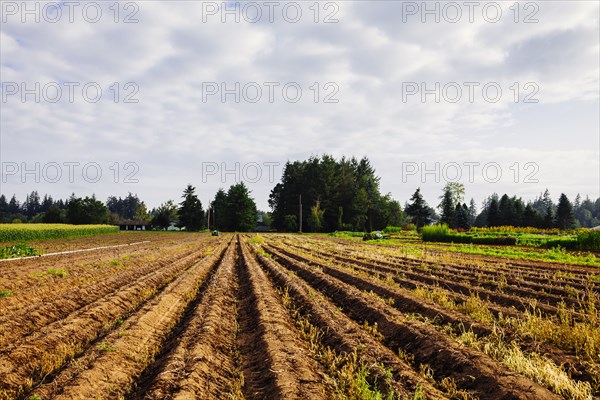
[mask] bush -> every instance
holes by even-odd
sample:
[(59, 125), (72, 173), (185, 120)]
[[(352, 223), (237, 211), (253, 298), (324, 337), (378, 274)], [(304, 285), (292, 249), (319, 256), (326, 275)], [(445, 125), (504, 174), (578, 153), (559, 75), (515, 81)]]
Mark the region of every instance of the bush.
[(552, 239), (548, 239), (544, 244), (545, 247), (550, 248), (561, 247), (567, 249), (575, 249), (578, 247), (578, 243), (577, 238), (554, 238)]
[(600, 231), (588, 231), (578, 235), (577, 240), (577, 247), (579, 250), (596, 251), (600, 251)]
[(35, 256), (39, 254), (35, 249), (25, 244), (15, 244), (17, 245), (8, 246), (0, 248), (0, 259), (13, 258), (26, 257), (31, 256)]
[(388, 226), (382, 231), (385, 233), (395, 233), (400, 232), (402, 231), (402, 227), (394, 226)]
[(467, 244), (498, 245), (516, 245), (517, 240), (515, 237), (507, 236), (475, 236), (463, 233), (452, 233), (446, 224), (440, 225), (426, 226), (421, 229), (422, 240), (428, 242), (462, 243)]
[(423, 241), (430, 241), (445, 242), (447, 241), (447, 237), (450, 231), (446, 223), (441, 225), (436, 225), (426, 226), (422, 227), (421, 232), (422, 237)]
[(476, 237), (464, 235), (472, 239), (470, 243), (476, 244), (497, 245), (504, 245), (511, 246), (516, 245), (517, 241), (515, 237), (508, 236), (486, 237)]

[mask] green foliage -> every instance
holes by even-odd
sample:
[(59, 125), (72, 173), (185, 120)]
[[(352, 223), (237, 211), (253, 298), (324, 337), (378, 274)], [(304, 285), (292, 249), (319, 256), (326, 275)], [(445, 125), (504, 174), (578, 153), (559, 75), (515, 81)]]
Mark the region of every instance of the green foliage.
[(425, 226), (421, 231), (422, 240), (426, 242), (464, 243), (469, 244), (496, 245), (516, 245), (517, 241), (515, 237), (507, 236), (477, 236), (469, 234), (459, 233), (453, 233), (445, 223), (441, 225)]
[(375, 232), (365, 233), (364, 232), (362, 239), (363, 241), (372, 240), (379, 240), (389, 238), (389, 235), (383, 235), (382, 232), (378, 231), (373, 231)]
[(3, 289), (5, 290), (0, 290), (0, 298), (7, 297), (13, 296), (12, 295), (12, 291), (7, 289)]
[(93, 197), (77, 198), (71, 198), (68, 203), (67, 210), (67, 219), (69, 223), (78, 225), (81, 224), (105, 224), (109, 222), (109, 210), (103, 203)]
[(579, 234), (577, 238), (577, 247), (579, 250), (594, 251), (600, 251), (600, 231), (590, 231)]
[(179, 227), (184, 227), (187, 231), (191, 231), (193, 232), (201, 230), (204, 226), (204, 213), (202, 204), (195, 193), (195, 188), (190, 184), (188, 184), (183, 193), (182, 198), (184, 199), (180, 204), (178, 211), (179, 223)]
[(454, 244), (456, 245), (444, 246), (444, 250), (470, 254), (498, 256), (526, 260), (536, 260), (585, 265), (600, 267), (600, 259), (590, 252), (589, 254), (567, 252), (562, 248), (556, 248), (545, 250), (541, 249), (533, 251), (528, 249), (524, 249), (516, 247), (484, 247), (471, 244)]
[(49, 275), (58, 276), (62, 278), (66, 277), (67, 275), (67, 271), (63, 269), (56, 269), (50, 268), (46, 271)]
[(450, 232), (450, 230), (447, 224), (442, 224), (440, 225), (424, 226), (421, 230), (421, 234), (423, 241), (444, 242)]
[(116, 349), (110, 345), (106, 343), (100, 343), (99, 345), (98, 343), (98, 348), (103, 351), (109, 352), (113, 352), (117, 350)]
[(140, 200), (137, 195), (130, 192), (125, 198), (109, 196), (106, 202), (106, 205), (110, 212), (116, 215), (116, 220), (127, 220), (146, 221), (146, 207), (143, 201)]
[(563, 230), (573, 229), (575, 226), (575, 219), (572, 205), (566, 195), (562, 193), (559, 199), (559, 202), (557, 207), (556, 216), (555, 226), (560, 229)]
[(387, 224), (398, 224), (403, 221), (402, 207), (388, 195), (380, 194), (379, 179), (368, 159), (344, 158), (337, 160), (327, 154), (321, 157), (312, 157), (307, 160), (286, 163), (281, 181), (272, 189), (269, 199), (269, 205), (273, 211), (273, 228), (281, 230), (294, 231), (298, 229), (290, 229), (289, 215), (296, 215), (298, 219), (300, 195), (302, 199), (302, 221), (306, 221), (307, 229), (316, 231), (317, 225), (311, 223), (312, 206), (318, 201), (323, 212), (320, 230), (329, 232), (336, 229), (361, 231), (384, 228)]
[(361, 238), (364, 236), (364, 232), (344, 231), (336, 231), (329, 233), (329, 236), (343, 238)]
[(37, 250), (25, 244), (17, 244), (13, 245), (0, 248), (0, 259), (15, 258), (31, 256), (35, 256), (39, 254)]
[(122, 261), (121, 261), (117, 259), (113, 259), (111, 260), (110, 260), (109, 264), (113, 266), (123, 266), (123, 265)]
[(224, 230), (231, 231), (245, 232), (254, 230), (257, 224), (257, 211), (255, 202), (250, 196), (250, 191), (242, 181), (241, 183), (231, 186), (228, 191), (226, 196), (227, 204), (227, 212), (229, 224)]
[(115, 233), (119, 231), (119, 227), (107, 225), (80, 225), (58, 224), (0, 224), (0, 242), (9, 242), (29, 240), (39, 240), (65, 238), (73, 237), (86, 236), (109, 233)]
[(560, 237), (556, 238), (546, 239), (541, 245), (548, 248), (561, 247), (567, 249), (576, 249), (578, 242), (576, 237)]
[(440, 222), (447, 225), (452, 228), (456, 227), (455, 226), (454, 222), (455, 220), (455, 209), (456, 207), (453, 199), (453, 195), (450, 188), (449, 189), (449, 184), (447, 184), (441, 197), (441, 201), (438, 207), (441, 212)]
[(420, 192), (420, 187), (415, 192), (411, 198), (411, 203), (406, 206), (405, 211), (406, 215), (411, 218), (411, 222), (415, 224), (416, 228), (419, 229), (424, 226), (429, 224), (432, 220), (434, 215), (434, 211), (429, 207), (427, 203), (423, 198)]
[(298, 224), (296, 215), (287, 215), (285, 216), (284, 225), (284, 230), (288, 232), (296, 232), (298, 229)]
[(166, 202), (161, 204), (157, 209), (153, 210), (153, 215), (152, 224), (162, 229), (166, 229), (173, 223), (177, 223), (178, 219), (178, 210), (173, 200), (169, 200)]
[(319, 232), (322, 230), (324, 221), (323, 218), (325, 210), (321, 209), (319, 199), (313, 207), (311, 207), (311, 211), (308, 222), (311, 231), (315, 232)]

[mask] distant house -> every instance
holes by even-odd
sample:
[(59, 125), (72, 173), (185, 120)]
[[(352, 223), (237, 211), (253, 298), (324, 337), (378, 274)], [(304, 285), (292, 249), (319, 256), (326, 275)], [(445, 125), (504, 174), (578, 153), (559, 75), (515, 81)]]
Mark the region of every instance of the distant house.
[(184, 229), (180, 229), (182, 228), (176, 226), (175, 223), (171, 223), (167, 229), (165, 230), (170, 231), (179, 231)]
[(123, 231), (144, 231), (149, 229), (150, 222), (140, 221), (136, 221), (126, 220), (124, 221), (119, 221), (117, 225), (118, 225), (120, 230)]

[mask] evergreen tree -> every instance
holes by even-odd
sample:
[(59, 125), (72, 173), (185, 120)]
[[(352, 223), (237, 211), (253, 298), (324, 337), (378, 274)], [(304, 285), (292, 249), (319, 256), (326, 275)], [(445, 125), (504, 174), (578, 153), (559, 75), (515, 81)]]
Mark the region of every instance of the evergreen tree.
[(458, 203), (455, 209), (455, 219), (454, 226), (459, 229), (463, 229), (466, 230), (470, 228), (469, 219), (469, 209), (466, 204), (462, 204)]
[(411, 203), (406, 206), (405, 211), (406, 215), (412, 218), (412, 222), (416, 225), (417, 229), (429, 224), (431, 222), (433, 214), (433, 210), (428, 206), (426, 202), (423, 198), (420, 192), (420, 187), (415, 192), (411, 198)]
[(540, 227), (541, 217), (533, 208), (530, 203), (528, 203), (524, 210), (523, 215), (522, 225), (526, 227)]
[(56, 205), (52, 205), (44, 214), (42, 221), (45, 223), (60, 223), (64, 222), (64, 218), (62, 210)]
[(46, 195), (45, 194), (40, 207), (40, 212), (47, 212), (53, 205), (53, 200), (51, 196)]
[(543, 224), (543, 228), (549, 229), (554, 227), (554, 217), (552, 209), (553, 208), (549, 206), (546, 210), (544, 217)]
[(232, 186), (231, 186), (227, 193), (228, 212), (231, 217), (231, 226), (228, 228), (233, 231), (238, 231), (242, 232), (251, 231), (255, 229), (257, 222), (257, 209), (254, 201), (250, 196), (250, 192), (243, 182)]
[(520, 198), (516, 198), (516, 196), (511, 197), (511, 201), (513, 205), (514, 214), (513, 215), (513, 220), (511, 221), (511, 225), (514, 226), (523, 226), (523, 217), (525, 206), (524, 201)]
[(487, 212), (487, 226), (492, 227), (500, 226), (501, 221), (500, 220), (500, 214), (498, 201), (496, 196), (493, 196), (489, 204)]
[(450, 189), (449, 189), (447, 185), (444, 189), (443, 195), (441, 196), (442, 200), (438, 206), (441, 212), (440, 224), (441, 223), (447, 224), (450, 228), (455, 228), (455, 211), (456, 207), (454, 203)]
[(562, 230), (574, 229), (575, 225), (575, 221), (572, 204), (563, 192), (560, 196), (556, 216), (556, 227)]
[(581, 206), (581, 197), (579, 193), (576, 196), (575, 201), (573, 205), (573, 210), (575, 214)]
[(17, 200), (15, 195), (13, 195), (8, 205), (8, 213), (13, 214), (18, 214), (20, 211), (20, 206), (18, 201)]
[(381, 229), (401, 219), (399, 204), (391, 204), (392, 200), (380, 194), (379, 181), (374, 169), (367, 158), (359, 159), (342, 157), (339, 161), (326, 154), (321, 157), (311, 157), (306, 161), (286, 162), (281, 180), (272, 190), (269, 197), (269, 205), (272, 211), (273, 225), (276, 229), (284, 230), (290, 225), (288, 215), (298, 215), (299, 210), (300, 196), (302, 200), (302, 221), (309, 221), (311, 209), (318, 199), (323, 213), (322, 230), (327, 231), (338, 229), (368, 230)]
[(477, 218), (477, 211), (476, 204), (473, 198), (471, 198), (468, 210), (469, 212), (469, 226), (474, 226), (476, 218)]
[(550, 193), (548, 189), (545, 190), (532, 204), (533, 209), (537, 211), (541, 215), (546, 215), (549, 206), (553, 214), (556, 207), (553, 202)]
[(26, 200), (23, 204), (23, 210), (26, 216), (30, 219), (34, 217), (37, 213), (41, 211), (40, 197), (37, 191), (33, 191), (26, 196)]
[(217, 192), (214, 199), (211, 204), (211, 223), (214, 229), (222, 231), (229, 231), (231, 223), (228, 205), (227, 194), (221, 187)]
[(184, 199), (180, 204), (178, 211), (179, 222), (178, 226), (183, 227), (188, 231), (198, 231), (204, 227), (204, 214), (202, 205), (195, 193), (195, 188), (190, 184), (184, 189), (182, 197)]

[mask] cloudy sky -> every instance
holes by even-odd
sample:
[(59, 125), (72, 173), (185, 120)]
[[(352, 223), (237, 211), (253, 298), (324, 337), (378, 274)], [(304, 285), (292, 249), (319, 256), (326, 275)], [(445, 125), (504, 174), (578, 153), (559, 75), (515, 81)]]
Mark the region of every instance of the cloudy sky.
[(419, 186), (434, 206), (445, 182), (460, 180), (478, 204), (491, 192), (515, 194), (531, 200), (547, 187), (555, 199), (564, 191), (572, 200), (577, 193), (600, 197), (600, 68), (599, 5), (598, 1), (476, 2), (402, 2), (398, 1), (280, 2), (141, 1), (129, 2), (26, 2), (1, 1), (0, 50), (1, 111), (0, 124), (1, 193), (21, 199), (33, 189), (63, 199), (73, 192), (80, 196), (95, 194), (99, 199), (136, 193), (152, 208), (169, 199), (178, 200), (186, 183), (194, 184), (204, 205), (218, 189), (243, 180), (252, 190), (259, 208), (267, 209), (268, 194), (281, 176), (285, 162), (325, 153), (369, 158), (381, 179), (381, 189), (404, 203)]

